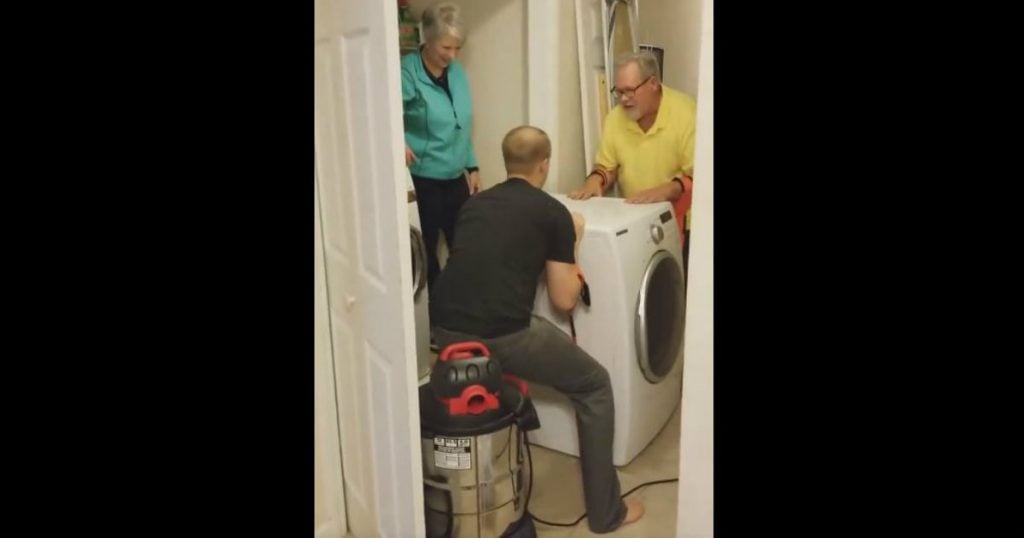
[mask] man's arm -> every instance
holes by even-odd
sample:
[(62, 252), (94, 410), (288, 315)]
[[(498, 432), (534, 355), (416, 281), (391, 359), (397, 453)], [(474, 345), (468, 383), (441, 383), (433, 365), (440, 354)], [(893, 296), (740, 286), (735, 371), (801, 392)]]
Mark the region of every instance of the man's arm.
[(558, 309), (564, 312), (569, 312), (575, 308), (582, 289), (582, 282), (578, 275), (577, 265), (549, 260), (546, 263), (546, 276), (548, 293), (551, 303)]
[(626, 203), (654, 203), (664, 201), (674, 202), (687, 191), (688, 185), (692, 185), (692, 180), (680, 174), (678, 174), (668, 179), (666, 183), (637, 193), (627, 199)]
[(601, 196), (614, 184), (617, 179), (617, 168), (609, 169), (597, 165), (592, 173), (585, 178), (583, 188), (573, 192), (568, 196), (572, 199), (579, 199), (584, 200), (594, 196)]
[(608, 113), (602, 130), (598, 151), (595, 160), (594, 168), (584, 180), (583, 188), (569, 194), (569, 198), (584, 200), (594, 196), (601, 196), (617, 181), (617, 173), (620, 165), (615, 147), (620, 136), (620, 125), (612, 111)]
[[(546, 272), (546, 280), (549, 298), (551, 302), (557, 309), (568, 312), (575, 307), (581, 292), (583, 283), (577, 263), (566, 263), (547, 259), (545, 268)], [(572, 215), (575, 234), (574, 253), (573, 259), (578, 262), (579, 248), (585, 224), (584, 218), (575, 211)]]

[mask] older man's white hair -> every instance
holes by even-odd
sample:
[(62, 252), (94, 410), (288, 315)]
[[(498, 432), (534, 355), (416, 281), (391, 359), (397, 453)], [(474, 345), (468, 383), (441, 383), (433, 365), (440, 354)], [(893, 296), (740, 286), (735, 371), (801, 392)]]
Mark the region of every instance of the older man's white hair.
[(632, 52), (624, 53), (617, 57), (615, 64), (616, 71), (632, 63), (637, 65), (640, 71), (641, 78), (645, 80), (652, 76), (660, 82), (660, 72), (657, 58), (650, 52), (646, 50), (636, 52)]

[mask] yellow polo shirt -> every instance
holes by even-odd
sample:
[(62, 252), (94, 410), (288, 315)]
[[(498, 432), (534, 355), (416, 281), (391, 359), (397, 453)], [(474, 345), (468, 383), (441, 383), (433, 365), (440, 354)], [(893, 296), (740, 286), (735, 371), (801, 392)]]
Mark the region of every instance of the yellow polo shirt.
[(663, 184), (679, 173), (692, 177), (693, 173), (696, 104), (693, 98), (683, 93), (662, 85), (662, 98), (654, 124), (645, 134), (637, 123), (629, 117), (621, 105), (617, 105), (606, 117), (596, 162), (601, 167), (613, 170), (618, 168), (618, 182), (621, 194), (625, 197)]

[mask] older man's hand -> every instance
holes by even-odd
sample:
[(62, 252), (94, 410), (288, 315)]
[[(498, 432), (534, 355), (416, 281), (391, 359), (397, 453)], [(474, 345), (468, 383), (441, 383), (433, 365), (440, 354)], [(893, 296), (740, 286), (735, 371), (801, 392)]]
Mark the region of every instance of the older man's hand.
[(627, 198), (626, 203), (638, 204), (655, 203), (665, 201), (671, 201), (671, 197), (678, 191), (675, 182), (670, 182), (667, 184), (641, 191)]
[(595, 196), (599, 197), (602, 196), (602, 182), (601, 177), (595, 174), (593, 174), (585, 179), (583, 188), (579, 190), (571, 192), (569, 195), (569, 199), (584, 200)]

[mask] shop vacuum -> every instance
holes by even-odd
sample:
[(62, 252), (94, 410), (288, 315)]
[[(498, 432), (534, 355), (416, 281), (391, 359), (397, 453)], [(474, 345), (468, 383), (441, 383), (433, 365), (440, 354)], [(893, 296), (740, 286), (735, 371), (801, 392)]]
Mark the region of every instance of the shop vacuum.
[(444, 349), (432, 369), (430, 381), (419, 388), (424, 487), (426, 534), (428, 538), (536, 538), (536, 530), (528, 509), (533, 477), (525, 433), (541, 427), (524, 381), (504, 372), (483, 343), (474, 341), (452, 344)]

